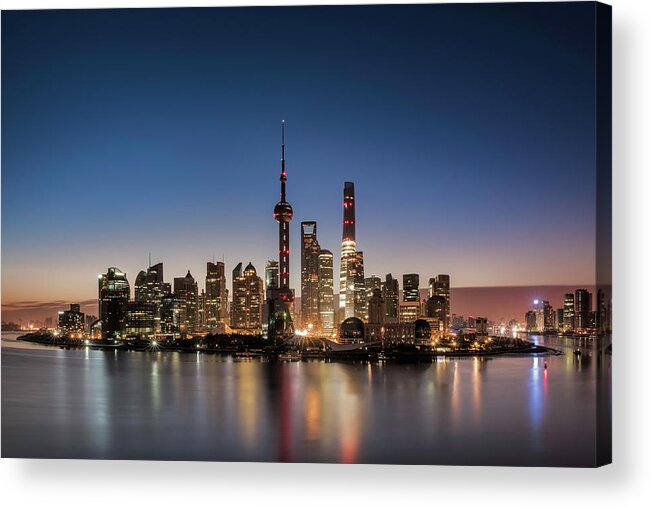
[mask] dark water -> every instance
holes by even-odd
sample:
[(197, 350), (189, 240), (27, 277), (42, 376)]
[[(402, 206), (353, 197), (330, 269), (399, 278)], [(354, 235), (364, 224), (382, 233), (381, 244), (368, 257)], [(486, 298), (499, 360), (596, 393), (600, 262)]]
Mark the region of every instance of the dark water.
[(356, 364), (313, 362), (278, 363), (246, 361), (212, 355), (55, 349), (22, 343), (4, 333), (2, 344), (2, 457), (314, 462), (564, 466), (594, 466), (597, 442), (596, 410), (598, 386), (605, 386), (606, 395), (600, 403), (610, 404), (610, 356), (597, 351), (602, 344), (581, 342), (584, 353), (579, 359), (571, 353), (578, 343), (571, 339), (534, 338), (566, 351), (564, 356), (442, 360), (428, 365)]

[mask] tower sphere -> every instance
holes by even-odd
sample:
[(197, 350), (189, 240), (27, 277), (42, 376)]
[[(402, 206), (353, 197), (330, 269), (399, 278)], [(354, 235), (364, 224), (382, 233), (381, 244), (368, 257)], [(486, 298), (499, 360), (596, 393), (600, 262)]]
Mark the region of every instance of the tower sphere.
[(286, 202), (280, 201), (275, 205), (274, 212), (274, 217), (276, 221), (280, 223), (283, 222), (291, 222), (293, 215), (293, 210), (290, 204)]

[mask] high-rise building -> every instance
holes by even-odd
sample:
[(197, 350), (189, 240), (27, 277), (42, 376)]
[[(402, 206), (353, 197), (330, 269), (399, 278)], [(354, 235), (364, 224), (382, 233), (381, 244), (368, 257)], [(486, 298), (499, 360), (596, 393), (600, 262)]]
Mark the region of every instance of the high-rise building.
[(443, 324), (443, 332), (448, 333), (451, 324), (450, 309), (450, 275), (446, 274), (438, 274), (435, 278), (431, 278), (429, 282), (429, 291), (430, 297), (433, 295), (445, 298), (446, 303), (445, 318), (442, 320)]
[(188, 269), (188, 271), (185, 277), (178, 277), (174, 278), (174, 292), (180, 301), (180, 328), (182, 333), (192, 333), (198, 329), (198, 285)]
[(344, 318), (354, 316), (354, 304), (355, 284), (348, 281), (348, 276), (355, 269), (348, 266), (349, 261), (353, 262), (352, 260), (356, 252), (355, 201), (354, 182), (345, 182), (343, 193), (343, 228), (341, 252), (339, 292), (339, 306), (344, 312)]
[(146, 339), (152, 336), (156, 330), (156, 319), (157, 307), (155, 303), (141, 300), (137, 301), (134, 300), (127, 303), (126, 308), (126, 318), (125, 335), (129, 338)]
[(393, 278), (391, 273), (386, 275), (383, 287), (383, 293), (385, 304), (385, 316), (389, 319), (398, 319), (399, 290), (399, 284), (398, 280)]
[(428, 299), (426, 305), (426, 316), (437, 321), (438, 325), (437, 330), (446, 331), (445, 324), (447, 317), (447, 302), (444, 296), (431, 295)]
[(80, 338), (85, 332), (86, 327), (85, 324), (85, 315), (80, 310), (80, 304), (71, 304), (69, 310), (59, 312), (58, 317), (58, 330), (61, 336), (66, 337)]
[(124, 336), (126, 320), (126, 305), (130, 298), (130, 288), (126, 274), (116, 267), (110, 267), (106, 273), (99, 276), (98, 285), (99, 283), (98, 292), (99, 314), (102, 325), (102, 337), (109, 339), (118, 339)]
[(274, 260), (267, 260), (265, 263), (265, 290), (272, 288), (278, 289), (279, 285), (279, 279), (278, 275), (279, 271), (278, 261)]
[(181, 330), (181, 301), (176, 294), (167, 294), (161, 298), (160, 315), (160, 331), (162, 334), (171, 335), (174, 337), (178, 336)]
[(152, 266), (150, 262), (150, 265), (146, 271), (140, 271), (137, 276), (134, 286), (134, 291), (135, 301), (151, 303), (154, 305), (154, 326), (157, 331), (160, 327), (160, 304), (162, 297), (170, 292), (169, 284), (165, 284), (163, 280), (163, 264), (159, 263)]
[(573, 330), (575, 326), (574, 321), (574, 293), (567, 293), (564, 295), (563, 314), (563, 326), (564, 330), (569, 331)]
[(320, 326), (323, 330), (332, 331), (335, 326), (334, 310), (333, 277), (333, 254), (330, 250), (321, 249), (319, 255), (319, 304)]
[(351, 254), (347, 255), (346, 266), (346, 274), (345, 274), (347, 286), (346, 296), (345, 317), (353, 316), (363, 320), (367, 320), (367, 301), (364, 277), (364, 259), (363, 252), (356, 251)]
[(262, 326), (262, 309), (264, 297), (263, 279), (257, 276), (257, 272), (254, 266), (250, 262), (242, 272), (242, 263), (239, 263), (233, 271), (232, 287), (233, 299), (231, 317), (231, 327), (236, 329), (261, 330)]
[(416, 321), (420, 316), (421, 305), (419, 301), (410, 301), (404, 302), (399, 303), (398, 313), (399, 323), (401, 324), (412, 323)]
[(592, 312), (592, 295), (587, 289), (577, 289), (574, 294), (574, 325), (575, 329), (580, 329), (585, 330), (593, 327)]
[(279, 223), (279, 287), (268, 292), (267, 306), (268, 318), (268, 336), (275, 342), (293, 336), (294, 328), (290, 309), (293, 308), (294, 294), (289, 285), (290, 271), (289, 273), (290, 247), (289, 224), (293, 216), (293, 210), (291, 206), (286, 200), (286, 186), (287, 176), (285, 166), (285, 124), (283, 120), (281, 136), (281, 173), (280, 177), (281, 187), (281, 199), (274, 207), (274, 219)]
[(225, 266), (223, 262), (207, 262), (207, 272), (205, 284), (205, 327), (209, 330), (215, 329), (226, 321), (227, 311), (228, 292), (226, 286)]
[(385, 303), (383, 298), (381, 289), (377, 287), (372, 289), (371, 294), (368, 300), (368, 324), (383, 324), (385, 320)]
[(420, 302), (419, 285), (419, 274), (403, 274), (403, 302)]
[(301, 317), (303, 326), (306, 328), (311, 325), (315, 327), (319, 325), (319, 258), (320, 248), (317, 237), (317, 223), (314, 221), (303, 221), (301, 224)]

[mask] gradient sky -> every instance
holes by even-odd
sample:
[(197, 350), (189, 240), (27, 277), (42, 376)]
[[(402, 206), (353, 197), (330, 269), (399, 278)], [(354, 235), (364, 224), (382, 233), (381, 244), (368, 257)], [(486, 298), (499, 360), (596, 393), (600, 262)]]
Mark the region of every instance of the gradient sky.
[(252, 261), (259, 271), (277, 253), (277, 226), (271, 214), (279, 193), (280, 121), (286, 119), (288, 198), (295, 211), (292, 227), (292, 286), (300, 289), (300, 220), (317, 220), (320, 244), (338, 255), (341, 235), (343, 181), (356, 183), (358, 248), (365, 252), (366, 274), (418, 272), (424, 280), (439, 272), (451, 273), (453, 286), (594, 285), (595, 174), (594, 7), (592, 3), (279, 8), (16, 11), (2, 14), (2, 302), (80, 300), (96, 298), (97, 274), (114, 265), (126, 271), (131, 284), (151, 253), (153, 262), (164, 261), (166, 281), (191, 271), (203, 286), (206, 260), (225, 258), (228, 275), (238, 261)]

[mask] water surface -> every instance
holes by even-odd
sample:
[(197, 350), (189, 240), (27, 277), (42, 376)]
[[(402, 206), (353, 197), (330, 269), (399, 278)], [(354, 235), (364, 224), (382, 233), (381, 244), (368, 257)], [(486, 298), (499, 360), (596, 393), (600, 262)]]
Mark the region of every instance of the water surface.
[[(226, 356), (173, 352), (139, 352), (59, 349), (14, 341), (16, 334), (2, 333), (2, 457), (373, 463), (483, 465), (594, 466), (597, 441), (596, 417), (598, 386), (610, 386), (610, 356), (599, 352), (597, 342), (534, 336), (536, 341), (564, 350), (566, 355), (547, 357), (499, 357), (479, 359), (442, 359), (427, 365), (329, 363), (321, 361), (286, 363), (239, 361)], [(579, 358), (570, 352), (579, 345), (584, 352)], [(611, 404), (609, 395), (598, 403)]]

